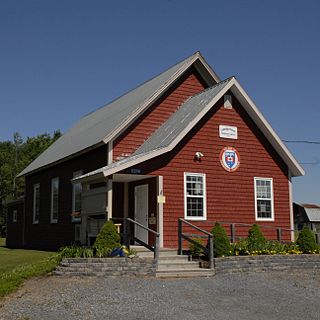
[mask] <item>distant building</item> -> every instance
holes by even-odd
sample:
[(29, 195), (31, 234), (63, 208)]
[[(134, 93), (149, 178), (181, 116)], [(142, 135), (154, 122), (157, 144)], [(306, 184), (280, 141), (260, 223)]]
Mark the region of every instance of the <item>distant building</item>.
[(295, 203), (293, 204), (294, 212), (294, 217), (295, 229), (297, 230), (301, 230), (305, 225), (307, 226), (315, 232), (320, 234), (320, 207), (319, 205), (311, 204), (301, 204)]
[[(234, 76), (222, 81), (198, 52), (103, 107), (85, 116), (69, 131), (63, 135), (21, 173), (26, 182), (24, 212), (18, 215), (21, 244), (26, 247), (55, 248), (75, 242), (86, 244), (92, 243), (106, 219), (119, 219), (129, 217), (143, 225), (160, 233), (160, 247), (177, 247), (178, 218), (183, 218), (210, 231), (214, 221), (236, 222), (250, 224), (255, 223), (282, 228), (293, 229), (291, 177), (304, 175), (303, 170)], [(152, 245), (154, 235), (145, 229), (133, 229), (136, 237)], [(8, 221), (8, 245), (13, 237), (11, 224), (16, 224), (12, 207)], [(284, 241), (292, 239), (293, 232), (287, 232), (282, 235)], [(238, 236), (245, 236), (247, 232), (239, 230)]]

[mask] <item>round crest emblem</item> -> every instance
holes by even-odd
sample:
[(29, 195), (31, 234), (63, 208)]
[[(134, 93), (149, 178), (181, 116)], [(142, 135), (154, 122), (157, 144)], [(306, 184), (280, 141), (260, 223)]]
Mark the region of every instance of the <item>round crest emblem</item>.
[(240, 156), (238, 152), (235, 148), (231, 147), (226, 147), (222, 149), (220, 153), (220, 162), (222, 166), (225, 170), (229, 172), (233, 172), (237, 170), (239, 168), (240, 162)]

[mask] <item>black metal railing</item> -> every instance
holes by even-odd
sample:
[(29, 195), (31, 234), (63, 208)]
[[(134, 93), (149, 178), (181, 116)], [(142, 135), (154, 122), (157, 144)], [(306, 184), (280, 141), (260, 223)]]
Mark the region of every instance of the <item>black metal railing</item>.
[[(112, 218), (113, 221), (122, 221), (123, 223), (123, 230), (122, 234), (123, 240), (124, 245), (130, 249), (131, 241), (138, 243), (154, 253), (154, 258), (157, 266), (159, 257), (160, 239), (160, 234), (157, 232), (145, 226), (130, 218)], [(136, 237), (134, 230), (135, 229), (130, 227), (132, 226), (136, 226), (147, 231), (149, 237), (149, 233), (155, 235), (155, 239), (153, 245), (151, 245)]]
[[(234, 243), (235, 242), (241, 237), (237, 237), (236, 233), (237, 231), (237, 226), (240, 227), (244, 227), (248, 228), (253, 226), (253, 224), (249, 224), (233, 222), (217, 222), (220, 224), (229, 226), (230, 230), (230, 242)], [(279, 242), (283, 242), (283, 232), (287, 232), (291, 233), (296, 231), (292, 229), (279, 227), (262, 225), (259, 224), (259, 228), (264, 229), (276, 230), (276, 237)]]
[[(203, 249), (207, 256), (208, 256), (210, 269), (214, 269), (214, 261), (213, 240), (213, 235), (210, 233), (192, 224), (184, 219), (180, 218), (178, 220), (178, 255), (182, 255), (182, 245), (183, 239)], [(183, 224), (185, 224), (194, 229), (202, 233), (204, 235), (198, 234), (184, 233), (183, 230)], [(208, 244), (206, 247), (199, 243), (193, 240), (193, 238), (204, 238), (208, 240)]]

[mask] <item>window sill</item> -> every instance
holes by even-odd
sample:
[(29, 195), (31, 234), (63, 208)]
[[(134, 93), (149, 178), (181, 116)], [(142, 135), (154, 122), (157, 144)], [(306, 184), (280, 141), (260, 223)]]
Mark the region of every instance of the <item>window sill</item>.
[(185, 220), (190, 221), (205, 221), (207, 220), (206, 217), (184, 217)]
[(273, 222), (274, 222), (274, 218), (257, 218), (257, 216), (255, 220), (258, 221), (263, 221), (268, 222), (266, 221)]

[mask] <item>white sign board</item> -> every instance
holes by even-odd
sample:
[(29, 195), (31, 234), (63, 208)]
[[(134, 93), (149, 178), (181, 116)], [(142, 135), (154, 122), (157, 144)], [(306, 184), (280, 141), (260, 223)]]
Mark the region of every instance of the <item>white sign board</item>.
[(237, 129), (238, 128), (233, 126), (219, 125), (219, 137), (223, 138), (232, 139), (238, 139)]

